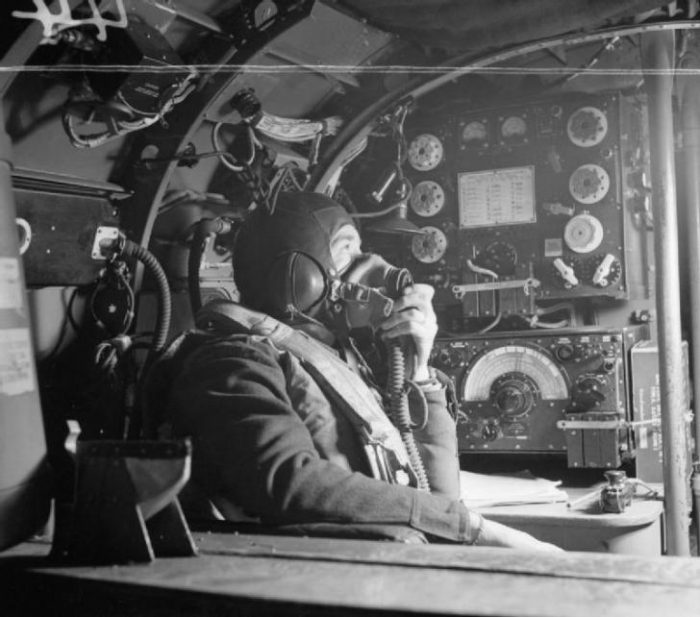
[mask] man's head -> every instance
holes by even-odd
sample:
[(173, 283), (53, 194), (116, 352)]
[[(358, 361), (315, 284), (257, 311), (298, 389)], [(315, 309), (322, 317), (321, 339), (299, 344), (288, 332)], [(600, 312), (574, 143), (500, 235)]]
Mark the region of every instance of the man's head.
[(393, 267), (378, 255), (362, 254), (360, 236), (349, 214), (337, 203), (325, 195), (314, 193), (281, 193), (273, 215), (263, 211), (254, 212), (239, 231), (234, 252), (234, 275), (244, 303), (250, 307), (284, 319), (304, 316), (322, 322), (337, 335), (359, 328), (376, 328), (390, 313), (394, 299), (411, 279), (407, 270)]
[(331, 282), (360, 252), (359, 234), (346, 210), (332, 199), (322, 194), (305, 192), (280, 193), (272, 216), (260, 208), (246, 220), (237, 237), (233, 263), (235, 279), (244, 303), (253, 308), (278, 317), (288, 317), (296, 312), (315, 317), (323, 307)]

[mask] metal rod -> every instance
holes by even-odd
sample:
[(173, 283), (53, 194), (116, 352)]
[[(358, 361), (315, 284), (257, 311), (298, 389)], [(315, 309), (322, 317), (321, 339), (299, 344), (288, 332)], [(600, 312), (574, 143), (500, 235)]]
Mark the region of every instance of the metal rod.
[(672, 101), (675, 33), (671, 32), (653, 32), (642, 36), (643, 68), (652, 71), (644, 75), (649, 108), (650, 150), (654, 228), (654, 249), (656, 268), (656, 307), (658, 319), (661, 420), (663, 441), (663, 469), (666, 515), (667, 551), (669, 555), (688, 556), (690, 552), (688, 529), (688, 504), (689, 480), (687, 476), (688, 462), (685, 440), (685, 418), (687, 407), (685, 392), (681, 332), (679, 264)]
[[(700, 168), (700, 77), (697, 73), (679, 78), (681, 88), (681, 105), (683, 136), (683, 150), (685, 202), (685, 216), (683, 220), (686, 235), (689, 266), (691, 334), (691, 354), (693, 358), (700, 359), (700, 176), (698, 172)], [(695, 33), (687, 32), (685, 36), (685, 52), (681, 60), (681, 68), (700, 70), (700, 39)], [(696, 473), (692, 483), (696, 502), (695, 512), (696, 534), (700, 541), (700, 492), (700, 482)], [(700, 361), (694, 361), (692, 379), (694, 393), (700, 393)], [(698, 459), (700, 444), (700, 422), (695, 421), (695, 459)]]

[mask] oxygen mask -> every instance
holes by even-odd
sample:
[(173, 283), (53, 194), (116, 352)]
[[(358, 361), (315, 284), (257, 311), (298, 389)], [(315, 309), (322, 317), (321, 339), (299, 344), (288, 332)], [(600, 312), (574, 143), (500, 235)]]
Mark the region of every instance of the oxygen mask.
[(336, 317), (344, 317), (343, 327), (349, 330), (369, 327), (374, 331), (391, 314), (394, 300), (400, 297), (404, 288), (414, 282), (408, 269), (393, 266), (384, 260), (379, 254), (364, 253), (356, 258), (347, 270), (333, 284), (331, 291), (331, 302)]

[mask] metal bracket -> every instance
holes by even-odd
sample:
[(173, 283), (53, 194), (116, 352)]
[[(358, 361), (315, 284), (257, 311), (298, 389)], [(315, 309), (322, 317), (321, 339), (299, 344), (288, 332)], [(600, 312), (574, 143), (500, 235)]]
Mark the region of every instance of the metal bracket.
[(506, 289), (515, 289), (522, 288), (524, 293), (529, 296), (532, 289), (540, 287), (541, 283), (538, 279), (530, 277), (526, 279), (522, 279), (503, 281), (498, 281), (469, 284), (460, 284), (452, 286), (452, 291), (456, 299), (461, 300), (466, 293), (473, 293), (485, 291), (496, 291)]
[(629, 425), (626, 421), (618, 419), (619, 420), (595, 420), (591, 421), (575, 420), (561, 420), (557, 422), (557, 427), (563, 430), (573, 430), (577, 429), (584, 430), (617, 429), (625, 428)]

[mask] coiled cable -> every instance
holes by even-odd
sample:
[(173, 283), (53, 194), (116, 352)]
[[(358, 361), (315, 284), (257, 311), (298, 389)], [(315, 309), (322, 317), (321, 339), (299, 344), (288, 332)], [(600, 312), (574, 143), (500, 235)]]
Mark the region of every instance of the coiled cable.
[(392, 343), (389, 347), (389, 384), (388, 382), (390, 415), (399, 432), (407, 452), (411, 466), (417, 477), (418, 489), (429, 492), (430, 488), (424, 465), (413, 434), (407, 393), (405, 387), (405, 359), (400, 344)]

